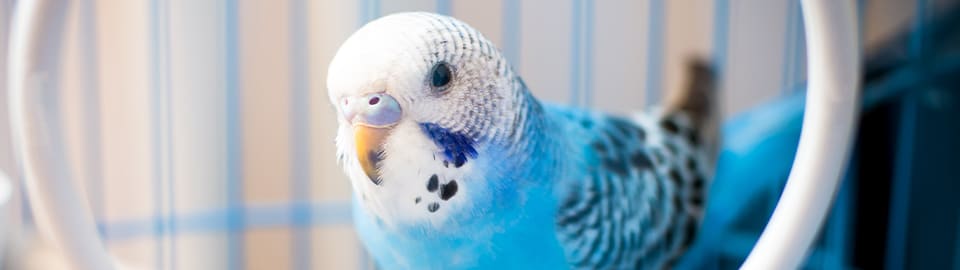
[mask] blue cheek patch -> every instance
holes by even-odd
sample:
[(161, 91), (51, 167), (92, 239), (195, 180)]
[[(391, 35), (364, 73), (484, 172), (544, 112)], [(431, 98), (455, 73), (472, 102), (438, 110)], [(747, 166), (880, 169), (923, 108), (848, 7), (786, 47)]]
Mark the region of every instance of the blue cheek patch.
[(475, 159), (479, 155), (474, 147), (475, 141), (467, 135), (451, 131), (438, 125), (431, 123), (420, 123), (420, 126), (424, 133), (439, 147), (443, 149), (444, 159), (444, 164), (452, 163), (457, 169), (467, 162), (468, 158)]

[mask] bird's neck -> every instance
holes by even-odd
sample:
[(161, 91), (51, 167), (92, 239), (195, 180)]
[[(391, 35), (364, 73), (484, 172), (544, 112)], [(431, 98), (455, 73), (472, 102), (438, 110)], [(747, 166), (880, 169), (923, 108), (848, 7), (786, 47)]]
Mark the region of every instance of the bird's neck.
[(543, 105), (532, 95), (520, 76), (514, 76), (511, 85), (513, 113), (509, 117), (505, 117), (504, 132), (494, 142), (508, 159), (500, 161), (506, 166), (511, 167), (510, 171), (518, 174), (509, 177), (529, 179), (538, 179), (544, 177), (535, 177), (543, 174), (539, 169), (553, 167), (548, 164), (554, 162), (556, 156), (551, 152), (553, 140), (545, 131), (550, 129), (551, 124), (546, 116)]

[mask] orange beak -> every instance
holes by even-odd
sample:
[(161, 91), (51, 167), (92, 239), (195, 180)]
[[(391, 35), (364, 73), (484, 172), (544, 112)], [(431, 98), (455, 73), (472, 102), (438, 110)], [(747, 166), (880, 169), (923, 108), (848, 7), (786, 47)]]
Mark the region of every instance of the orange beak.
[(383, 153), (382, 149), (385, 139), (389, 132), (389, 128), (380, 128), (363, 125), (354, 125), (354, 131), (357, 157), (363, 171), (373, 183), (378, 185), (382, 182), (378, 170), (379, 163), (383, 158)]
[(374, 184), (380, 185), (383, 180), (378, 171), (384, 153), (383, 149), (385, 140), (390, 131), (401, 119), (402, 111), (398, 102), (390, 95), (383, 93), (371, 93), (361, 97), (347, 97), (342, 99), (341, 112), (344, 118), (352, 124), (355, 138), (354, 139), (358, 161), (363, 171)]

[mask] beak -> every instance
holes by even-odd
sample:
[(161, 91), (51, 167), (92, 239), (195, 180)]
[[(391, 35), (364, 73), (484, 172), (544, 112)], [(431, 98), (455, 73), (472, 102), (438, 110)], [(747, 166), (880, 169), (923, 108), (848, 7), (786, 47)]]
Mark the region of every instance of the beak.
[(402, 115), (401, 108), (394, 98), (384, 93), (376, 93), (356, 98), (349, 97), (343, 99), (342, 112), (345, 118), (350, 122), (353, 127), (357, 157), (363, 171), (374, 184), (380, 185), (383, 181), (378, 172), (380, 162), (385, 154), (383, 149), (384, 143), (393, 128), (399, 121)]
[(383, 149), (382, 147), (389, 130), (384, 128), (376, 128), (360, 125), (354, 127), (354, 131), (357, 157), (362, 169), (374, 184), (379, 185), (383, 182), (377, 170), (383, 154)]

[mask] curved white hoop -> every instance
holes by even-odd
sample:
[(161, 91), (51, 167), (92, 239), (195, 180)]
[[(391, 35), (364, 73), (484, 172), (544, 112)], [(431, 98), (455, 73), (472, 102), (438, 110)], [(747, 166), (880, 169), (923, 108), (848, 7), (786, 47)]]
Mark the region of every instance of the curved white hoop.
[(52, 240), (69, 260), (68, 264), (77, 269), (114, 269), (115, 264), (102, 244), (90, 210), (80, 197), (68, 171), (63, 155), (62, 134), (59, 127), (55, 96), (59, 90), (59, 60), (68, 1), (56, 0), (24, 0), (17, 3), (13, 18), (8, 55), (9, 85), (9, 111), (16, 157), (22, 162), (28, 198), (34, 211), (38, 227), (43, 237)]
[(802, 10), (806, 34), (808, 61), (808, 89), (800, 141), (788, 181), (775, 210), (762, 235), (741, 268), (746, 269), (797, 269), (806, 257), (808, 251), (825, 219), (848, 161), (851, 140), (856, 128), (857, 105), (860, 74), (859, 35), (856, 16), (855, 1), (843, 0), (802, 0)]

